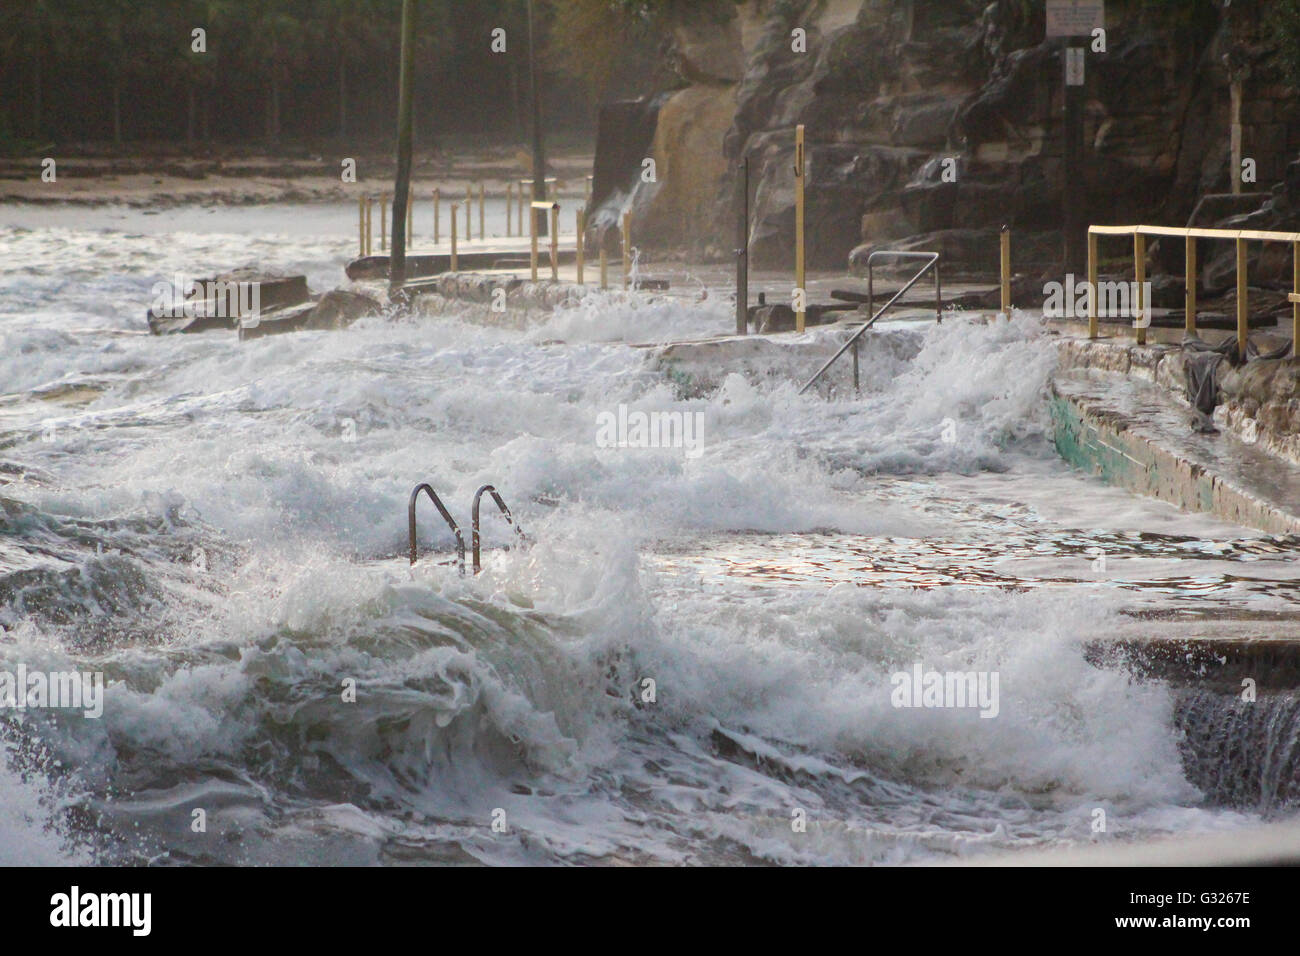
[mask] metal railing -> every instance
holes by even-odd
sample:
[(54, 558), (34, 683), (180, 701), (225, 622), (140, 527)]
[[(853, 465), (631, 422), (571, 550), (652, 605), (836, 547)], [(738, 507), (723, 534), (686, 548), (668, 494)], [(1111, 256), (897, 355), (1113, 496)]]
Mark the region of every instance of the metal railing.
[[(1134, 249), (1134, 273), (1139, 296), (1146, 280), (1146, 236), (1183, 238), (1185, 243), (1185, 296), (1186, 308), (1185, 331), (1189, 334), (1196, 334), (1197, 284), (1197, 239), (1231, 240), (1236, 242), (1237, 317), (1237, 343), (1240, 354), (1245, 355), (1249, 329), (1247, 243), (1251, 241), (1291, 243), (1293, 250), (1293, 292), (1287, 297), (1293, 308), (1293, 354), (1300, 354), (1300, 233), (1149, 226), (1093, 226), (1088, 229), (1089, 338), (1097, 338), (1099, 333), (1098, 242), (1100, 236), (1132, 236)], [(1146, 324), (1139, 324), (1135, 332), (1138, 344), (1146, 343)], [(1138, 312), (1142, 315), (1142, 303), (1138, 302)]]
[[(417, 533), (416, 510), (418, 498), (421, 492), (425, 492), (451, 530), (456, 540), (458, 569), (462, 577), (465, 572), (465, 546), (462, 533), (454, 520), (432, 487), (425, 482), (415, 487), (410, 496), (408, 506), (409, 561), (412, 566), (417, 562)], [(474, 536), (477, 543), (477, 529)], [(477, 545), (475, 555), (477, 565)]]
[(898, 258), (923, 258), (927, 260), (920, 270), (876, 312), (863, 325), (801, 388), (798, 394), (802, 394), (812, 387), (834, 363), (849, 349), (853, 348), (853, 370), (855, 391), (859, 386), (859, 343), (864, 334), (873, 326), (875, 322), (907, 293), (931, 269), (935, 269), (937, 320), (942, 321), (941, 290), (938, 266), (940, 258), (939, 253), (907, 252), (891, 252), (882, 250), (871, 254), (868, 259), (869, 275), (869, 310), (874, 307), (874, 286), (872, 270), (873, 260), (878, 256), (892, 256)]
[(489, 484), (479, 488), (474, 497), (472, 507), (472, 565), (474, 575), (481, 571), (480, 548), (480, 501), (484, 493), (489, 493), (507, 523), (523, 542), (524, 538), (523, 530), (514, 519), (508, 507), (501, 496), (493, 486)]

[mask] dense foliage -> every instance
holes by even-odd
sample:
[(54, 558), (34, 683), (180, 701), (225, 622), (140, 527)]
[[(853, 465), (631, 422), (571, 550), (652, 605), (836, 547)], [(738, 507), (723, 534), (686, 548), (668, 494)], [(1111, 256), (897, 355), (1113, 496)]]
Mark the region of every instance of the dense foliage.
[[(25, 0), (0, 4), (0, 137), (32, 143), (75, 140), (227, 141), (390, 137), (395, 110), (400, 0)], [(417, 136), (427, 141), (433, 130), (470, 131), (498, 137), (519, 135), (528, 112), (526, 0), (420, 0), (417, 81)], [(536, 0), (545, 100), (554, 118), (589, 122), (597, 93), (583, 71), (564, 70), (567, 33), (553, 38), (549, 31), (572, 0)], [(495, 54), (490, 47), (493, 28), (506, 30), (507, 52)], [(595, 0), (624, 22), (633, 18), (613, 0)], [(206, 53), (193, 52), (193, 30), (205, 30)]]

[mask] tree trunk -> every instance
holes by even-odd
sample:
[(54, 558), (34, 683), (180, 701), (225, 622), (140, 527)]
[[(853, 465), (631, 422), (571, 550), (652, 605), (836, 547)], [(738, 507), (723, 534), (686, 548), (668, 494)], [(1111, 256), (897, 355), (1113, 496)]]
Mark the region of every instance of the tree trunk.
[(340, 55), (339, 78), (339, 136), (341, 140), (347, 137), (347, 63), (345, 55)]
[[(532, 174), (535, 201), (542, 202), (547, 199), (545, 146), (542, 126), (542, 112), (539, 87), (537, 80), (537, 48), (535, 42), (534, 19), (534, 0), (527, 0), (528, 33), (529, 47), (529, 79), (532, 108), (533, 169)], [(549, 226), (545, 217), (543, 216), (537, 230), (539, 236), (547, 235)]]
[(521, 106), (519, 77), (516, 59), (510, 58), (510, 79), (512, 91), (514, 130), (516, 138), (521, 141), (525, 138), (525, 131)]
[(42, 63), (41, 48), (38, 42), (35, 52), (33, 63), (33, 110), (32, 115), (33, 125), (32, 132), (35, 139), (41, 139), (43, 126), (42, 105)]
[(115, 75), (112, 84), (113, 135), (114, 144), (120, 146), (122, 142), (121, 125), (121, 88), (122, 82), (120, 76)]

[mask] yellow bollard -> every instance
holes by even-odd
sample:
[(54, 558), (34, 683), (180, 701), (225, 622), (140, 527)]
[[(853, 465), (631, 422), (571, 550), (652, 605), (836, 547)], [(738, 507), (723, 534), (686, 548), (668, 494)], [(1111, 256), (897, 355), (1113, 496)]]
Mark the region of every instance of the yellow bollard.
[(373, 230), (372, 226), (373, 214), (373, 199), (367, 196), (366, 201), (366, 213), (365, 217), (366, 235), (366, 255), (371, 255), (373, 247)]
[(1196, 335), (1197, 290), (1197, 242), (1195, 237), (1190, 235), (1186, 238), (1185, 257), (1185, 331), (1187, 335)]
[(381, 209), (381, 252), (387, 249), (387, 216), (388, 202), (386, 197), (381, 197), (380, 201)]
[(1012, 307), (1011, 286), (1011, 235), (1009, 225), (1004, 225), (1001, 230), (1000, 257), (1001, 297), (1001, 312), (1010, 320)]
[(1248, 292), (1247, 269), (1247, 244), (1245, 239), (1238, 238), (1236, 263), (1237, 269), (1237, 335), (1239, 354), (1244, 360), (1248, 336)]
[(551, 205), (550, 214), (550, 250), (552, 281), (558, 281), (558, 238), (559, 216), (559, 203)]
[(795, 171), (795, 293), (802, 301), (795, 303), (796, 332), (804, 333), (806, 324), (805, 257), (805, 169), (804, 157), (805, 127), (801, 124), (796, 127)]
[(433, 235), (435, 244), (440, 243), (440, 210), (441, 204), (440, 189), (435, 188), (433, 192), (434, 210), (434, 226)]
[(576, 244), (576, 280), (579, 285), (584, 285), (584, 246), (585, 224), (585, 207), (579, 207), (575, 212)]
[(479, 223), (479, 235), (481, 240), (486, 238), (485, 227), (485, 188), (483, 182), (480, 182), (478, 196)]
[(358, 255), (363, 257), (366, 253), (365, 244), (365, 198), (363, 196), (358, 198), (358, 209), (359, 221), (358, 228), (359, 248)]
[(449, 271), (453, 272), (457, 271), (457, 223), (458, 203), (453, 202), (450, 207), (450, 256)]
[(1147, 322), (1144, 284), (1146, 280), (1146, 236), (1139, 232), (1134, 232), (1134, 250), (1136, 293), (1136, 341), (1138, 345), (1145, 345), (1147, 340)]
[(1293, 301), (1293, 340), (1292, 353), (1293, 357), (1300, 357), (1300, 242), (1295, 242), (1293, 246), (1293, 293), (1296, 297)]
[(1098, 250), (1099, 236), (1090, 231), (1088, 238), (1088, 282), (1089, 286), (1088, 301), (1088, 310), (1089, 338), (1094, 339), (1098, 338), (1099, 332), (1098, 304), (1098, 277), (1099, 273)]
[(536, 283), (538, 276), (538, 240), (536, 219), (537, 211), (535, 205), (530, 204), (529, 211), (529, 221), (531, 242), (530, 249), (530, 259), (531, 281)]
[(631, 212), (624, 212), (622, 218), (622, 250), (624, 281), (624, 288), (629, 289), (631, 278)]

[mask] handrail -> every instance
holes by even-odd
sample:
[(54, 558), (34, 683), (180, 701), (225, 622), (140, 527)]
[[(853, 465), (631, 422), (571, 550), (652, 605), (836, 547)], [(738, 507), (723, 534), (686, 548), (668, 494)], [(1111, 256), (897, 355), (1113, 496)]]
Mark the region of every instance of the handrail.
[(1136, 234), (1188, 238), (1219, 239), (1242, 239), (1252, 241), (1300, 242), (1300, 233), (1274, 231), (1242, 230), (1190, 227), (1175, 227), (1144, 225), (1130, 225), (1112, 226), (1090, 225), (1088, 232), (1099, 235), (1132, 235)]
[(480, 499), (485, 492), (489, 493), (508, 524), (523, 542), (524, 536), (522, 528), (517, 524), (501, 496), (492, 485), (488, 484), (479, 488), (474, 497), (472, 508), (472, 550), (473, 574), (481, 572), (480, 549)]
[[(1095, 340), (1099, 336), (1098, 293), (1099, 263), (1098, 236), (1132, 236), (1134, 243), (1134, 274), (1140, 297), (1146, 277), (1146, 236), (1182, 238), (1185, 244), (1185, 334), (1195, 336), (1197, 312), (1197, 239), (1234, 241), (1236, 246), (1236, 332), (1238, 355), (1246, 357), (1249, 334), (1249, 295), (1247, 243), (1252, 241), (1290, 243), (1293, 247), (1293, 293), (1287, 297), (1292, 306), (1292, 353), (1300, 355), (1300, 233), (1247, 230), (1139, 225), (1104, 226), (1090, 225), (1088, 231), (1088, 278), (1090, 297), (1088, 320), (1089, 338)], [(1146, 324), (1137, 324), (1136, 339), (1139, 345), (1146, 344)]]
[(420, 492), (425, 491), (456, 538), (459, 573), (463, 576), (465, 572), (465, 546), (462, 533), (454, 520), (432, 487), (426, 483), (422, 483), (413, 490), (410, 496), (408, 506), (409, 557), (411, 566), (415, 564), (417, 559), (417, 534), (416, 511), (417, 502)]
[(872, 311), (874, 307), (874, 263), (877, 257), (887, 257), (901, 259), (927, 259), (927, 267), (933, 266), (935, 270), (936, 314), (936, 322), (942, 322), (941, 278), (938, 263), (940, 257), (938, 253), (926, 252), (914, 252), (883, 250), (878, 250), (871, 253), (868, 257), (868, 312)]
[[(919, 256), (927, 257), (929, 261), (878, 311), (852, 336), (844, 344), (802, 387), (797, 394), (801, 395), (814, 385), (829, 368), (851, 347), (856, 347), (859, 340), (874, 324), (891, 307), (906, 293), (932, 268), (936, 268), (939, 260), (939, 253), (900, 253), (900, 255), (912, 258)], [(855, 361), (855, 388), (857, 366)], [(938, 281), (936, 276), (936, 287), (938, 287)]]

